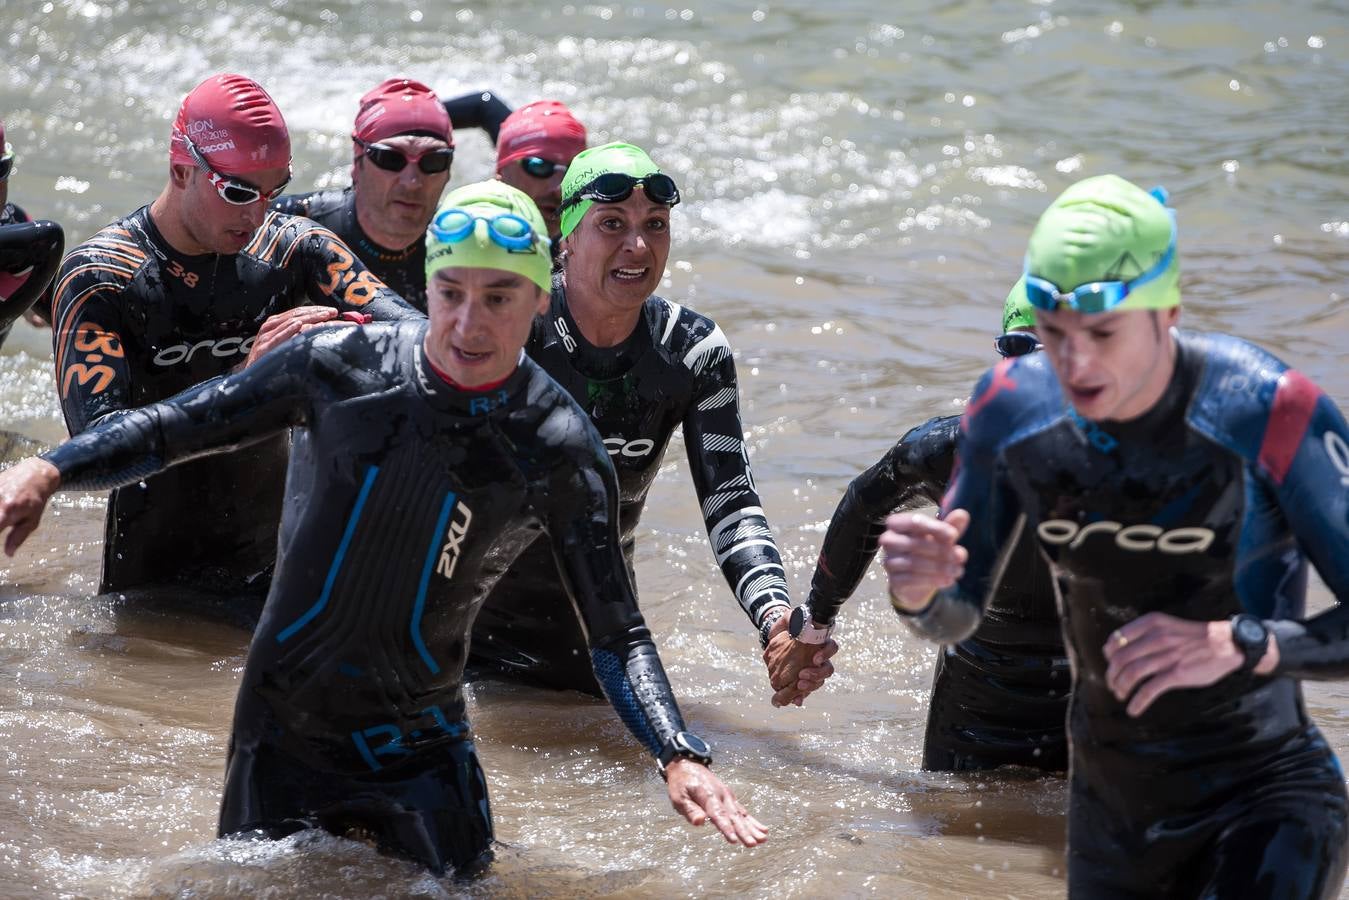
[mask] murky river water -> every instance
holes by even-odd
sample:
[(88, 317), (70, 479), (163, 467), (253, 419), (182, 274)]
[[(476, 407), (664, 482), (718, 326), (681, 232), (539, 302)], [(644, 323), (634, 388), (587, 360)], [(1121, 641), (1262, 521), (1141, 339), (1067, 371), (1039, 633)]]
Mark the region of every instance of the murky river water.
[[(684, 189), (666, 292), (717, 319), (736, 347), (755, 470), (797, 594), (804, 592), (828, 515), (848, 482), (910, 425), (955, 410), (990, 357), (999, 304), (1017, 271), (1030, 225), (1051, 197), (1077, 177), (1109, 171), (1170, 188), (1180, 214), (1187, 324), (1252, 336), (1312, 375), (1344, 406), (1349, 387), (1349, 10), (1335, 2), (1128, 3), (841, 0), (829, 4), (690, 0), (688, 8), (398, 0), (0, 1), (8, 32), (0, 59), (0, 111), (19, 156), (9, 198), (64, 225), (72, 243), (153, 197), (165, 180), (167, 129), (181, 95), (209, 73), (235, 69), (260, 80), (279, 101), (295, 136), (297, 190), (344, 181), (356, 96), (390, 74), (415, 76), (447, 94), (490, 86), (516, 104), (547, 95), (569, 102), (599, 141), (620, 137), (647, 146)], [(717, 747), (717, 769), (773, 831), (770, 845), (749, 853), (682, 825), (667, 808), (660, 778), (605, 704), (498, 684), (478, 688), (471, 707), (504, 851), (489, 877), (469, 887), (435, 880), (358, 844), (313, 834), (265, 845), (213, 840), (228, 726), (247, 636), (226, 626), (115, 608), (96, 598), (103, 499), (63, 495), (20, 557), (0, 567), (0, 896), (668, 896), (1061, 896), (1063, 782), (1003, 774), (955, 777), (917, 771), (933, 649), (904, 634), (873, 575), (842, 615), (837, 677), (802, 710), (771, 708), (755, 641), (712, 561), (678, 444), (649, 502), (637, 565), (642, 600), (688, 720)], [(62, 436), (45, 336), (21, 325), (0, 356), (0, 426), (48, 444)], [(1349, 686), (1313, 684), (1306, 694), (1333, 746), (1349, 751)], [(493, 155), (481, 135), (461, 133), (453, 183), (485, 177)]]

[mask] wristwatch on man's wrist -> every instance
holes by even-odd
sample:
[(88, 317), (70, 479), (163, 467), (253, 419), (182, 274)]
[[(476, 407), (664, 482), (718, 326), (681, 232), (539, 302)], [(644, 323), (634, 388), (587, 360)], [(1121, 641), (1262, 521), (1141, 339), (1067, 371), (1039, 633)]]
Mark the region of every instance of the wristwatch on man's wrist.
[(759, 632), (761, 647), (767, 647), (772, 630), (780, 619), (790, 611), (790, 607), (785, 605), (778, 605), (766, 612), (760, 625)]
[(1259, 618), (1248, 614), (1238, 614), (1230, 618), (1232, 641), (1236, 648), (1244, 656), (1240, 671), (1249, 672), (1254, 670), (1266, 653), (1270, 638), (1270, 631)]
[(805, 644), (823, 644), (828, 641), (833, 625), (822, 626), (814, 622), (808, 605), (803, 603), (792, 610), (787, 631), (793, 639)]
[(658, 763), (662, 778), (666, 777), (666, 767), (676, 759), (681, 758), (689, 759), (710, 767), (712, 760), (710, 747), (706, 742), (691, 732), (681, 731), (674, 734), (666, 743), (658, 755)]

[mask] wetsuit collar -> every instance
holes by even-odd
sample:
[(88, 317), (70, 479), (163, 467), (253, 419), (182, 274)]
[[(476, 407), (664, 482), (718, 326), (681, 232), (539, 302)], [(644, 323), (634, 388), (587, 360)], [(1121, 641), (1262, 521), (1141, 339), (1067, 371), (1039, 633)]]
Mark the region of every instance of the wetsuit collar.
[(416, 336), (411, 362), (413, 381), (420, 393), (434, 408), (449, 413), (470, 416), (486, 415), (509, 405), (511, 400), (530, 379), (530, 363), (522, 350), (518, 366), (504, 381), (485, 390), (466, 389), (452, 385), (435, 370), (425, 352), (424, 343), (427, 325)]
[(649, 339), (644, 342), (644, 337), (650, 335), (651, 329), (649, 318), (651, 299), (645, 301), (636, 325), (631, 333), (620, 343), (612, 347), (600, 348), (593, 345), (585, 337), (570, 311), (567, 301), (565, 287), (560, 280), (555, 280), (553, 290), (553, 307), (555, 314), (563, 320), (564, 326), (574, 340), (574, 348), (563, 345), (569, 350), (578, 371), (590, 378), (601, 380), (616, 378), (628, 372), (640, 357), (645, 345), (649, 345)]

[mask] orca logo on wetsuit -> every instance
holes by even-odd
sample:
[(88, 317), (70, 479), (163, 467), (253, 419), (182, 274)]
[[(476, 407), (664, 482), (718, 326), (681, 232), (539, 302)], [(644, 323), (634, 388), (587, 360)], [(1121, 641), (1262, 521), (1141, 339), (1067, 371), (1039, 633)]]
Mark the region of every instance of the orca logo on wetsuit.
[(1324, 446), (1332, 465), (1340, 475), (1341, 486), (1349, 486), (1349, 444), (1336, 432), (1332, 430), (1327, 430), (1323, 439)]
[(461, 553), (461, 547), (469, 529), (472, 517), (471, 511), (462, 501), (456, 505), (455, 513), (450, 523), (446, 536), (446, 542), (441, 551), (436, 571), (448, 579), (452, 577)]
[(1096, 521), (1083, 526), (1069, 520), (1056, 519), (1043, 522), (1037, 527), (1037, 535), (1046, 543), (1052, 545), (1067, 545), (1070, 550), (1078, 549), (1091, 534), (1112, 534), (1116, 545), (1121, 549), (1133, 552), (1146, 552), (1154, 550), (1169, 555), (1181, 555), (1205, 552), (1217, 537), (1211, 529), (1190, 527), (1167, 531), (1156, 525), (1146, 524), (1127, 526), (1115, 521)]
[(214, 357), (224, 358), (236, 355), (247, 355), (253, 346), (256, 335), (245, 338), (237, 336), (227, 338), (217, 341), (205, 340), (192, 344), (183, 343), (164, 348), (153, 357), (154, 364), (160, 366), (171, 366), (183, 362), (189, 362), (198, 351), (204, 350)]
[(620, 455), (631, 458), (641, 458), (653, 451), (656, 443), (650, 439), (639, 439), (629, 442), (620, 437), (603, 439), (608, 455), (613, 456)]

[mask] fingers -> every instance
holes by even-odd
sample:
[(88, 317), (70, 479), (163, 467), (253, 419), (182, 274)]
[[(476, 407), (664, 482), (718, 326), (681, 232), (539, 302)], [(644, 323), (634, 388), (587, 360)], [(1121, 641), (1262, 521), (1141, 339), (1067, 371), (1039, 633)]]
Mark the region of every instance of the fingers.
[[(951, 522), (920, 513), (901, 513), (889, 516), (886, 522), (887, 534), (899, 534), (921, 540), (932, 539), (948, 544), (955, 544), (963, 530)], [(968, 513), (965, 513), (965, 524), (968, 525)], [(956, 510), (951, 515), (964, 510)]]
[(13, 525), (5, 541), (5, 549), (6, 555), (12, 557), (19, 548), (36, 529), (40, 521), (39, 517), (26, 517)]
[(694, 826), (701, 826), (706, 822), (707, 817), (701, 806), (685, 794), (681, 794), (670, 799), (675, 810)]
[[(830, 639), (817, 651), (812, 660), (813, 664), (818, 667), (823, 665), (839, 651), (839, 645), (835, 640)], [(832, 673), (832, 664), (829, 671)]]
[(1105, 656), (1109, 660), (1130, 645), (1139, 643), (1156, 630), (1163, 629), (1183, 621), (1167, 614), (1158, 612), (1150, 612), (1127, 623), (1111, 634), (1103, 649)]
[(796, 683), (793, 683), (778, 690), (772, 695), (771, 702), (774, 707), (783, 707), (791, 704), (800, 705), (800, 700), (804, 699)]
[(1142, 681), (1174, 665), (1178, 658), (1177, 649), (1180, 645), (1176, 642), (1164, 639), (1157, 639), (1137, 646), (1145, 652), (1136, 653), (1125, 662), (1120, 662), (1118, 658), (1108, 666), (1106, 676), (1107, 686), (1118, 700), (1122, 701), (1129, 696)]

